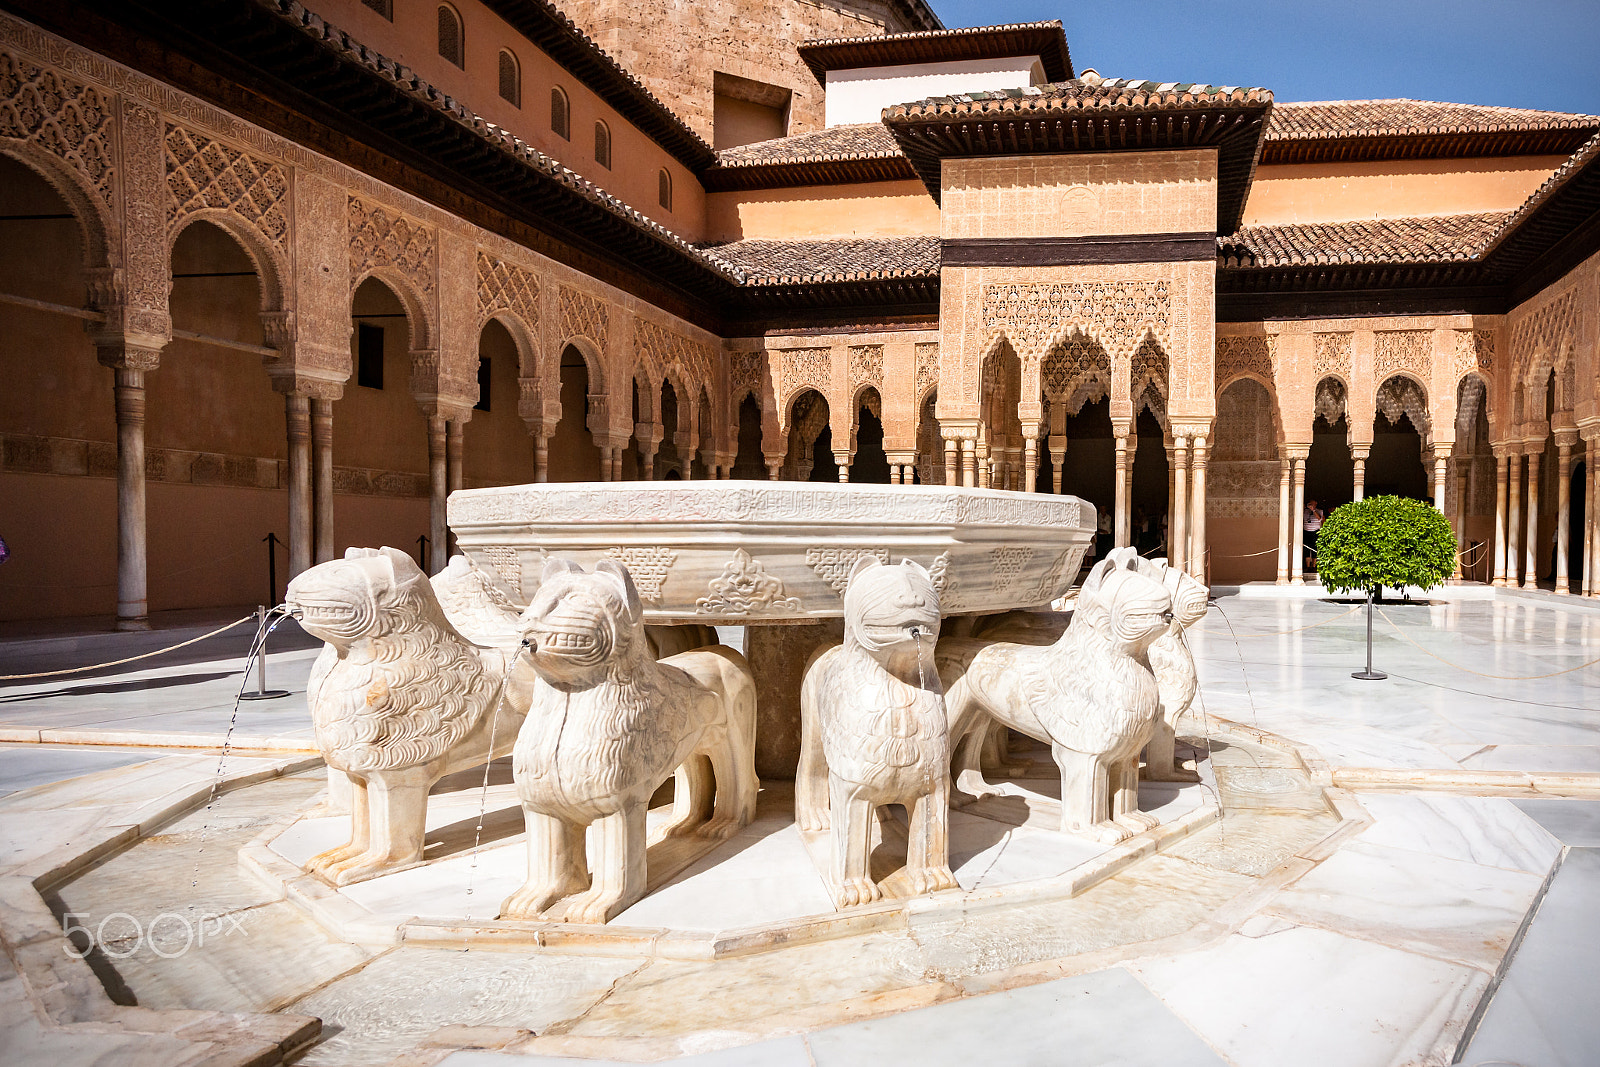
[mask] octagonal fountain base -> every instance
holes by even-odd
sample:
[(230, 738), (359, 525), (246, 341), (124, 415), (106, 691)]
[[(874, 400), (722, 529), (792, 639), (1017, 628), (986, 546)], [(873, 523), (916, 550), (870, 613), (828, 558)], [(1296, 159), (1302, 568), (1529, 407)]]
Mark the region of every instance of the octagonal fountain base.
[[(794, 823), (792, 782), (764, 782), (756, 819), (730, 840), (712, 842), (659, 835), (670, 813), (670, 787), (665, 787), (650, 815), (649, 888), (644, 898), (606, 925), (496, 920), (500, 904), (526, 877), (526, 848), (508, 760), (494, 765), (485, 795), (480, 771), (443, 780), (430, 798), (426, 860), (418, 866), (337, 889), (301, 868), (306, 859), (348, 838), (349, 818), (314, 807), (263, 834), (240, 852), (245, 869), (282, 892), (337, 939), (365, 944), (530, 945), (571, 948), (597, 954), (693, 959), (738, 956), (842, 936), (904, 927), (910, 915), (966, 914), (979, 910), (1071, 898), (1218, 819), (1213, 790), (1202, 784), (1142, 783), (1140, 807), (1160, 820), (1157, 826), (1118, 845), (1103, 845), (1057, 830), (1059, 780), (1044, 748), (1021, 753), (1019, 777), (996, 780), (1000, 794), (950, 812), (951, 864), (961, 888), (913, 898), (897, 898), (897, 870), (905, 861), (905, 829), (900, 808), (882, 817), (873, 857), (874, 877), (885, 885), (885, 900), (838, 911), (827, 890), (828, 834), (801, 832)], [(480, 803), (487, 815), (475, 849)]]

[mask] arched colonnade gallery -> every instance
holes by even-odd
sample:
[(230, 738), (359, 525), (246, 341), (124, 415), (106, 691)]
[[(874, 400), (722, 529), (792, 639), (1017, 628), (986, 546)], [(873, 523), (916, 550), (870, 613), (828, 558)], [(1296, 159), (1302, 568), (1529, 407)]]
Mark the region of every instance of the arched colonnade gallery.
[(1165, 554), (1214, 583), (1302, 580), (1298, 514), (1308, 498), (1332, 506), (1367, 492), (1396, 491), (1433, 500), (1457, 526), (1465, 577), (1596, 594), (1596, 262), (1593, 257), (1505, 314), (1213, 322), (1205, 305), (1186, 304), (1184, 355), (1174, 360), (1162, 331), (1094, 313), (959, 335), (930, 316), (883, 326), (815, 327), (725, 337), (335, 161), (204, 111), (159, 112), (156, 89), (112, 107), (109, 91), (12, 59), (29, 80), (15, 94), (54, 100), (58, 115), (0, 140), (0, 283), (4, 494), (13, 559), (0, 594), (0, 618), (116, 613), (122, 626), (139, 627), (151, 610), (245, 604), (267, 597), (266, 534), (286, 541), (277, 582), (352, 545), (415, 546), (436, 569), (448, 553), (445, 499), (452, 488), (549, 480), (717, 478), (931, 482), (1084, 496), (1108, 517), (1107, 542)]

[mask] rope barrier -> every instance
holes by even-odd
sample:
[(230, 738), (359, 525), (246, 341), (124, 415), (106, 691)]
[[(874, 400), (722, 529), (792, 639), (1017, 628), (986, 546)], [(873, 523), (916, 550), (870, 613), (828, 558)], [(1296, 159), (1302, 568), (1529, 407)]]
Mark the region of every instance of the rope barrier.
[(256, 618), (253, 613), (210, 632), (165, 648), (100, 664), (50, 671), (10, 675), (0, 675), (0, 681), (8, 681), (59, 676), (86, 672), (123, 664), (156, 656), (188, 646), (218, 635)]
[(1463, 672), (1494, 680), (1535, 680), (1554, 677), (1580, 670), (1600, 663), (1599, 658), (1565, 669), (1545, 674), (1526, 676), (1511, 676), (1491, 674), (1474, 670), (1445, 659), (1426, 648), (1407, 635), (1382, 609), (1378, 608), (1378, 612), (1391, 627), (1405, 640), (1429, 656), (1445, 664)]
[[(1293, 629), (1266, 633), (1240, 633), (1230, 628), (1227, 635), (1232, 636), (1236, 639), (1243, 637), (1253, 638), (1286, 635), (1300, 632), (1335, 622), (1361, 609), (1365, 604), (1358, 604), (1348, 610), (1334, 617)], [(1223, 635), (1224, 631), (1219, 631), (1195, 628), (1191, 628), (1196, 632)]]

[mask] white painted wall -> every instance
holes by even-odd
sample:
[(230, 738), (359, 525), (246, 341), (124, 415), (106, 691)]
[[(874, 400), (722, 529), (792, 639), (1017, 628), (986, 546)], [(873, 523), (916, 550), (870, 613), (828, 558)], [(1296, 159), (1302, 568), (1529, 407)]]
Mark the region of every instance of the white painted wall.
[(935, 96), (945, 96), (970, 91), (1018, 88), (1043, 82), (1043, 67), (1037, 55), (988, 59), (856, 68), (826, 71), (825, 124), (829, 126), (878, 122), (885, 107)]

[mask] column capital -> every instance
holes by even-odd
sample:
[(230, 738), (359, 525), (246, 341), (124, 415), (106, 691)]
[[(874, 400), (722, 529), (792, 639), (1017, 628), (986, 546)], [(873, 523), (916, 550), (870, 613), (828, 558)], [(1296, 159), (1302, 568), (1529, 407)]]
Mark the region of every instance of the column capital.
[(95, 344), (97, 362), (113, 370), (153, 371), (158, 368), (163, 346), (151, 346), (123, 341), (106, 342), (96, 339)]
[(285, 366), (280, 372), (269, 367), (268, 374), (273, 390), (287, 396), (299, 396), (318, 400), (337, 401), (343, 397), (344, 379), (336, 379)]
[(1578, 430), (1574, 427), (1569, 429), (1565, 428), (1555, 432), (1555, 438), (1558, 448), (1569, 450), (1576, 447), (1580, 438)]

